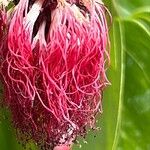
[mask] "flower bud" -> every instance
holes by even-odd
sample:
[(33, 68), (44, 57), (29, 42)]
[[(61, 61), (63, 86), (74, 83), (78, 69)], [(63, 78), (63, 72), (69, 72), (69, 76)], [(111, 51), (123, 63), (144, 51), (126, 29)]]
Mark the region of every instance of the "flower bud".
[[(13, 124), (17, 130), (19, 138), (24, 141), (34, 140), (38, 145), (40, 147), (44, 149), (57, 149), (67, 150), (69, 145), (79, 136), (85, 136), (88, 129), (94, 127), (96, 114), (102, 112), (102, 108), (101, 104), (104, 87), (109, 83), (106, 76), (106, 61), (109, 61), (109, 53), (107, 49), (108, 43), (108, 31), (105, 13), (105, 8), (103, 4), (94, 0), (80, 1), (50, 0), (20, 0), (15, 9), (15, 11), (9, 25), (5, 54), (1, 63), (1, 74), (4, 82), (5, 100), (6, 105), (11, 109)], [(58, 145), (68, 145), (66, 146), (54, 147)]]

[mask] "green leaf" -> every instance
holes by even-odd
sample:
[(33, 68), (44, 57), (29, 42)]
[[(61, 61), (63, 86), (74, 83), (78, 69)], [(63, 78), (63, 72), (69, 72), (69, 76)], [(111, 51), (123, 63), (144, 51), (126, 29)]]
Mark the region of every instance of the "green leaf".
[[(121, 23), (119, 20), (115, 20), (113, 26), (112, 39), (111, 44), (112, 42), (111, 55), (111, 65), (109, 72), (109, 76), (111, 84), (111, 85), (105, 93), (104, 100), (104, 112), (102, 120), (102, 124), (103, 126), (102, 130), (103, 134), (101, 135), (102, 137), (104, 133), (105, 135), (105, 140), (104, 138), (100, 140), (102, 140), (105, 141), (104, 146), (105, 147), (101, 149), (105, 149), (108, 150), (113, 148), (114, 150), (114, 147), (118, 138), (118, 133), (120, 128), (121, 114), (123, 97), (124, 81), (124, 49), (122, 31)], [(101, 144), (100, 148), (102, 146)]]
[(5, 109), (1, 108), (0, 111), (0, 149), (3, 150), (10, 150), (8, 149), (15, 150), (19, 149), (21, 150), (21, 145), (18, 144), (16, 140), (14, 134), (15, 136), (15, 133), (13, 129), (11, 128), (10, 121), (10, 116), (9, 114)]
[(126, 17), (130, 15), (136, 11), (136, 10), (140, 8), (141, 10), (141, 8), (145, 9), (145, 7), (150, 7), (150, 1), (148, 0), (112, 0), (116, 11), (117, 11), (118, 15), (122, 17)]
[(143, 22), (139, 21), (142, 19), (143, 20), (148, 17), (147, 13), (143, 13), (143, 16), (140, 12), (139, 16), (136, 15), (136, 19), (134, 20), (126, 20), (123, 22), (124, 28), (126, 52), (126, 62), (125, 85), (125, 91), (123, 109), (123, 116), (121, 126), (121, 130), (119, 139), (118, 150), (149, 150), (150, 148), (150, 137), (149, 139), (150, 131), (150, 126), (149, 128), (150, 122), (150, 68), (149, 70), (150, 64), (150, 45), (149, 47), (150, 39), (150, 23), (149, 21)]

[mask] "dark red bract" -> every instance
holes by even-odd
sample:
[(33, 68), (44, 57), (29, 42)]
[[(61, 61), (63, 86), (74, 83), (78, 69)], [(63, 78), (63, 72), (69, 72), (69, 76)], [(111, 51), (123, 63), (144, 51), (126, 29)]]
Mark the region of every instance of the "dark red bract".
[(79, 5), (79, 2), (69, 1), (61, 1), (53, 2), (46, 0), (37, 0), (33, 1), (25, 0), (20, 0), (15, 9), (15, 12), (11, 20), (9, 27), (7, 39), (7, 44), (0, 49), (2, 54), (1, 69), (2, 80), (4, 84), (5, 98), (5, 103), (11, 109), (13, 123), (18, 132), (19, 136), (23, 141), (33, 139), (42, 149), (51, 149), (55, 146), (63, 144), (69, 145), (75, 140), (77, 136), (83, 136), (87, 133), (87, 128), (92, 128), (95, 124), (95, 117), (97, 113), (102, 111), (101, 106), (102, 93), (104, 88), (108, 83), (105, 72), (105, 64), (109, 59), (109, 54), (106, 49), (108, 40), (108, 32), (105, 14), (105, 9), (103, 5), (95, 1), (91, 2), (87, 1)]

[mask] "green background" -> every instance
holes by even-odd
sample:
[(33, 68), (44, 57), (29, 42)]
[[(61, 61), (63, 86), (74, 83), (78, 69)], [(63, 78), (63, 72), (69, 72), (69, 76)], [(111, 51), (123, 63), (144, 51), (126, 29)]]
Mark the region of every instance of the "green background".
[[(113, 23), (109, 25), (110, 27), (111, 49), (111, 63), (110, 67), (107, 72), (111, 85), (106, 89), (104, 93), (103, 106), (103, 114), (97, 117), (98, 122), (97, 124), (101, 130), (99, 131), (93, 131), (89, 132), (86, 138), (87, 143), (81, 139), (79, 143), (73, 146), (73, 150), (143, 150), (150, 150), (150, 0), (105, 0), (105, 4), (109, 9), (112, 15)], [(10, 124), (9, 119), (5, 118), (9, 116), (2, 107), (0, 110), (0, 150), (24, 150), (23, 146), (18, 144), (19, 143), (16, 141), (14, 129), (10, 128)], [(35, 150), (36, 145), (30, 144), (27, 147), (27, 149)]]

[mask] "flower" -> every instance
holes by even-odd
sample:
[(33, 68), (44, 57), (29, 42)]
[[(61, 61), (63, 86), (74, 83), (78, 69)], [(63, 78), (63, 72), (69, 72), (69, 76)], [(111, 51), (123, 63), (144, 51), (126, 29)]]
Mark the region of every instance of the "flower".
[(56, 1), (46, 0), (20, 0), (15, 8), (15, 12), (10, 22), (7, 38), (8, 39), (5, 50), (1, 48), (1, 53), (3, 53), (3, 60), (1, 63), (1, 74), (4, 82), (5, 98), (5, 102), (11, 110), (13, 123), (18, 132), (20, 139), (26, 141), (33, 139), (42, 148), (49, 149), (61, 144), (69, 145), (79, 136), (83, 136), (87, 133), (87, 129), (95, 127), (95, 117), (98, 112), (102, 113), (102, 107), (101, 105), (103, 89), (109, 83), (106, 76), (106, 61), (109, 61), (109, 52), (107, 51), (108, 35), (108, 31), (105, 13), (105, 8), (103, 4), (97, 1), (83, 0), (82, 2), (69, 0), (71, 1), (60, 0)]

